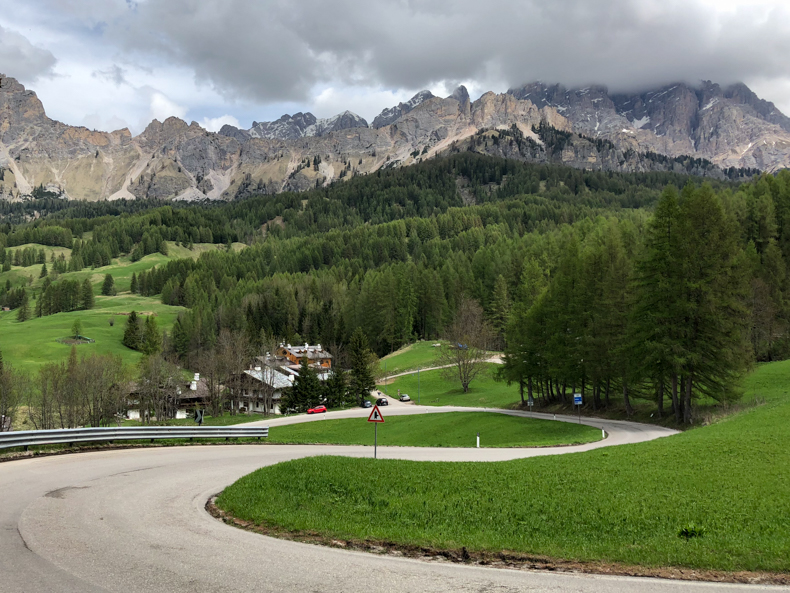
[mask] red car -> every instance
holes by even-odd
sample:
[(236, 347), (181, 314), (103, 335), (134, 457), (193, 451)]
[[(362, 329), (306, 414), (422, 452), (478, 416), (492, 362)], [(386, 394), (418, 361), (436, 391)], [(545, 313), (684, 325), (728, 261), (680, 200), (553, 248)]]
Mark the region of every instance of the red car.
[(307, 414), (323, 413), (327, 413), (327, 409), (325, 405), (320, 405), (313, 408), (308, 409)]

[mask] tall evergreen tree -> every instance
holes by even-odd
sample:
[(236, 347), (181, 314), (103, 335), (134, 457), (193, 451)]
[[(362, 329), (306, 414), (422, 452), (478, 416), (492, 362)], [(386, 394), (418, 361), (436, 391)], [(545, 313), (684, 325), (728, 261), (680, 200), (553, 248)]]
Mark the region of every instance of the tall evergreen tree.
[(81, 309), (86, 310), (93, 309), (95, 302), (93, 291), (93, 287), (89, 279), (85, 278), (82, 284), (81, 291)]
[(318, 404), (320, 400), (321, 385), (315, 372), (310, 366), (307, 358), (303, 357), (300, 362), (299, 375), (295, 377), (291, 392), (292, 403), (298, 412), (304, 412)]
[(47, 263), (42, 264), (41, 272), (40, 273), (39, 278), (43, 278), (47, 277), (48, 273), (48, 272), (46, 264)]
[(131, 311), (127, 319), (127, 323), (122, 341), (123, 345), (134, 350), (138, 350), (141, 348), (142, 340), (142, 330), (139, 318), (135, 311)]
[(324, 384), (324, 394), (327, 407), (337, 407), (346, 405), (347, 401), (347, 379), (346, 374), (341, 367), (336, 366), (332, 371), (328, 379)]
[(23, 288), (20, 302), (17, 313), (17, 320), (20, 322), (24, 322), (30, 319), (30, 314), (29, 299), (27, 291)]
[(144, 325), (142, 336), (142, 340), (139, 348), (144, 354), (149, 355), (156, 354), (161, 351), (162, 345), (162, 337), (158, 329), (154, 315), (152, 314), (147, 316)]
[(136, 273), (133, 273), (133, 275), (131, 281), (130, 292), (134, 294), (138, 293), (138, 282)]
[(500, 274), (495, 281), (493, 293), (491, 298), (490, 315), (492, 328), (500, 342), (503, 338), (510, 314), (511, 304), (508, 292), (507, 282), (504, 276)]
[(351, 364), (351, 368), (349, 374), (349, 382), (348, 391), (350, 395), (356, 398), (360, 405), (370, 394), (371, 390), (375, 388), (375, 380), (373, 374), (372, 368), (375, 358), (369, 347), (368, 339), (361, 329), (357, 328), (352, 335), (349, 345), (349, 351)]
[(112, 275), (108, 273), (105, 277), (102, 287), (102, 295), (107, 296), (114, 296), (116, 293), (116, 291), (114, 283), (114, 279)]

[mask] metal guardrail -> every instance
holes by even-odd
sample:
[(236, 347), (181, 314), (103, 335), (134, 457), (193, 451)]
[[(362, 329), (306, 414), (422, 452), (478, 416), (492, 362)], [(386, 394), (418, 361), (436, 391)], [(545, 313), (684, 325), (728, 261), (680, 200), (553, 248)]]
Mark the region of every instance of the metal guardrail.
[(9, 432), (0, 432), (0, 449), (22, 447), (26, 450), (31, 446), (51, 444), (72, 444), (80, 442), (112, 442), (116, 440), (141, 440), (170, 439), (215, 438), (257, 438), (268, 437), (268, 427), (221, 427), (205, 426), (201, 427), (179, 426), (151, 426), (147, 427), (118, 427), (67, 429)]

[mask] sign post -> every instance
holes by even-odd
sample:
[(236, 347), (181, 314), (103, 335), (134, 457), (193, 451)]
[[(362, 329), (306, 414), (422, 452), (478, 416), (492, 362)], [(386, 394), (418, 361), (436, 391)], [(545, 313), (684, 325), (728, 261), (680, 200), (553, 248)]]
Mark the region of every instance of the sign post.
[(575, 393), (574, 396), (574, 405), (577, 406), (578, 411), (579, 425), (580, 423), (580, 409), (582, 405), (582, 395), (579, 393)]
[(368, 421), (374, 423), (374, 459), (377, 458), (377, 427), (378, 423), (383, 423), (384, 419), (380, 412), (380, 411), (377, 405), (373, 407), (373, 408), (369, 416)]
[(532, 396), (529, 396), (527, 404), (529, 409), (530, 416), (530, 418), (532, 413), (534, 404), (534, 400)]

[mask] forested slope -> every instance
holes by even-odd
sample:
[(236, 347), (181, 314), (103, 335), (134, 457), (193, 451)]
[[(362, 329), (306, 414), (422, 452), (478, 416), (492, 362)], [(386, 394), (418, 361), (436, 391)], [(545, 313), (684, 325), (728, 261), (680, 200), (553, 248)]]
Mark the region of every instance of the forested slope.
[(0, 247), (34, 242), (73, 248), (68, 270), (104, 265), (125, 252), (135, 258), (167, 248), (167, 240), (182, 245), (244, 241), (252, 246), (240, 252), (213, 249), (196, 260), (177, 260), (140, 274), (134, 290), (145, 296), (159, 295), (164, 304), (186, 306), (165, 344), (186, 365), (214, 346), (221, 331), (236, 332), (260, 347), (267, 338), (332, 345), (345, 345), (356, 327), (362, 328), (377, 353), (383, 355), (415, 339), (440, 337), (464, 296), (479, 302), (509, 358), (504, 377), (548, 400), (564, 400), (571, 390), (589, 390), (597, 407), (614, 398), (640, 397), (669, 402), (681, 420), (698, 397), (725, 399), (737, 395), (736, 378), (752, 361), (782, 358), (788, 354), (786, 261), (790, 254), (790, 174), (783, 172), (744, 184), (715, 183), (670, 173), (617, 174), (529, 164), (465, 153), (406, 168), (389, 170), (301, 194), (262, 196), (225, 204), (177, 205), (138, 202), (90, 205), (41, 202), (42, 218), (23, 224), (11, 223), (29, 215), (30, 204), (6, 209), (0, 232)]

